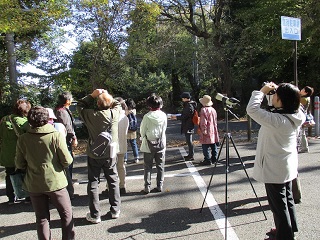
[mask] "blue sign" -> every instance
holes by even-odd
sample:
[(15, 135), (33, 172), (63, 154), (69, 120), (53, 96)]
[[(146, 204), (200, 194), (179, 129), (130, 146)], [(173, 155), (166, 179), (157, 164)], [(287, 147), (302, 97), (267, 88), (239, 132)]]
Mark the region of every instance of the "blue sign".
[(301, 40), (301, 19), (297, 18), (288, 17), (284, 16), (281, 16), (281, 25), (282, 39), (291, 40)]

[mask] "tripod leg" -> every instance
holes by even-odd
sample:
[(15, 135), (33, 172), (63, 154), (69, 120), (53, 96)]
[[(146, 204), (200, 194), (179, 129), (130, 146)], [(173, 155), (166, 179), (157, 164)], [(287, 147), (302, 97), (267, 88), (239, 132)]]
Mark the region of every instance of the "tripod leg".
[(239, 160), (240, 160), (242, 167), (245, 173), (250, 184), (252, 189), (259, 204), (265, 218), (266, 221), (267, 219), (266, 215), (262, 207), (259, 197), (257, 195), (251, 180), (250, 179), (250, 178), (245, 167), (245, 163), (244, 165), (243, 161), (240, 156), (235, 144), (231, 135), (230, 136), (231, 141), (233, 146), (235, 150)]
[(215, 163), (211, 176), (209, 183), (207, 187), (206, 193), (201, 207), (200, 212), (200, 213), (202, 212), (205, 201), (210, 187), (214, 173), (215, 170), (220, 157), (221, 151), (225, 142), (227, 138), (227, 135), (224, 136), (224, 137), (221, 145), (219, 151), (216, 162)]

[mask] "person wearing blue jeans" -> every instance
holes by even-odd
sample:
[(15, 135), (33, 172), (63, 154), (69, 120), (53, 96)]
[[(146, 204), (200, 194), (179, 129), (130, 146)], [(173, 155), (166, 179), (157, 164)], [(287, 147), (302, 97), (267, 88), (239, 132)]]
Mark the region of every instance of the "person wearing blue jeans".
[[(209, 162), (214, 163), (216, 162), (218, 153), (217, 148), (217, 144), (215, 143), (213, 144), (202, 144), (202, 149), (204, 157), (204, 161), (205, 161)], [(210, 147), (211, 149), (211, 158), (210, 155)]]
[[(134, 158), (137, 163), (139, 160), (139, 152), (137, 143), (135, 138), (133, 139), (128, 139), (128, 141), (130, 144), (132, 148)], [(128, 158), (127, 156), (127, 152), (125, 155), (125, 160), (126, 162)]]
[[(210, 165), (217, 161), (217, 145), (219, 142), (219, 137), (217, 125), (217, 115), (216, 111), (213, 107), (213, 103), (209, 95), (205, 95), (198, 100), (202, 105), (200, 113), (200, 122), (199, 126), (200, 132), (200, 142), (202, 145), (202, 149), (204, 157), (204, 160), (199, 163), (201, 165)], [(209, 148), (211, 148), (211, 158), (210, 155)]]
[[(130, 127), (129, 127), (127, 135), (128, 142), (129, 142), (132, 148), (134, 158), (136, 163), (140, 162), (139, 161), (139, 152), (137, 142), (136, 140), (137, 136), (137, 131), (130, 130)], [(127, 106), (126, 113), (127, 116), (132, 113), (135, 115), (136, 115), (136, 105), (133, 99), (129, 98), (125, 100), (125, 102)], [(127, 155), (128, 155), (126, 152), (125, 157), (125, 163), (126, 163), (128, 158)]]

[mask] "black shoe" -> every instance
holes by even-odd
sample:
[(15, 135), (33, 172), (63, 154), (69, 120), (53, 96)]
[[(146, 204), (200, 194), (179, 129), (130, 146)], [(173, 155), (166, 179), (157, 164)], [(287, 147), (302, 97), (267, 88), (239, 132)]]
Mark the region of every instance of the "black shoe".
[(141, 190), (141, 193), (145, 194), (149, 194), (150, 192), (150, 187), (145, 187), (144, 190)]
[(120, 188), (120, 195), (125, 195), (126, 193), (126, 189), (124, 188)]
[(152, 193), (162, 192), (163, 191), (162, 187), (157, 187), (151, 190)]
[(31, 201), (30, 197), (26, 197), (24, 201), (24, 203), (29, 204), (31, 203)]
[(109, 192), (107, 188), (106, 190), (102, 191), (103, 196), (104, 195), (107, 195), (108, 197)]
[(203, 161), (202, 161), (198, 164), (202, 166), (208, 165), (211, 165), (211, 161), (207, 161), (205, 160)]
[(294, 199), (294, 203), (296, 204), (300, 204), (302, 202), (301, 199)]
[(8, 204), (8, 205), (12, 205), (18, 202), (16, 200), (15, 198), (13, 199), (9, 199)]
[(184, 156), (184, 160), (187, 161), (193, 161), (194, 160), (193, 156)]

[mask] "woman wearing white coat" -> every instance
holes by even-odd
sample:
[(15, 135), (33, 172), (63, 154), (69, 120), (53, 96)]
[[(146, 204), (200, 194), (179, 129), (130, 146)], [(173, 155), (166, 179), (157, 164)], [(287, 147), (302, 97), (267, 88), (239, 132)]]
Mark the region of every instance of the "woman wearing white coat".
[[(121, 105), (122, 109), (119, 116), (118, 129), (118, 135), (119, 151), (117, 154), (117, 168), (119, 179), (120, 195), (122, 195), (126, 194), (126, 187), (125, 180), (126, 172), (125, 159), (125, 155), (127, 151), (127, 135), (128, 131), (129, 121), (125, 113), (126, 107), (125, 101), (120, 97), (118, 97), (114, 99), (117, 100)], [(108, 194), (108, 184), (106, 184), (106, 189), (105, 194)]]
[(125, 113), (126, 107), (125, 101), (120, 97), (117, 97), (116, 100), (120, 102), (122, 108), (121, 112), (119, 116), (118, 129), (119, 153), (118, 151), (117, 156), (117, 167), (120, 183), (119, 181), (120, 193), (121, 195), (126, 194), (125, 176), (126, 176), (125, 155), (127, 151), (127, 135), (128, 131), (129, 121)]
[[(253, 91), (247, 107), (247, 114), (254, 120), (261, 125), (259, 133), (255, 161), (253, 171), (253, 176), (256, 180), (265, 184), (269, 205), (273, 213), (276, 229), (272, 229), (268, 234), (270, 239), (284, 240), (294, 240), (294, 232), (298, 231), (296, 219), (295, 208), (292, 193), (292, 180), (297, 177), (298, 163), (298, 157), (296, 137), (300, 127), (305, 120), (304, 114), (299, 110), (300, 100), (299, 89), (293, 85), (288, 83), (283, 83), (278, 86), (273, 83), (268, 83), (259, 91)], [(260, 107), (265, 95), (269, 94), (272, 90), (276, 91), (272, 99), (273, 110), (269, 111)]]

